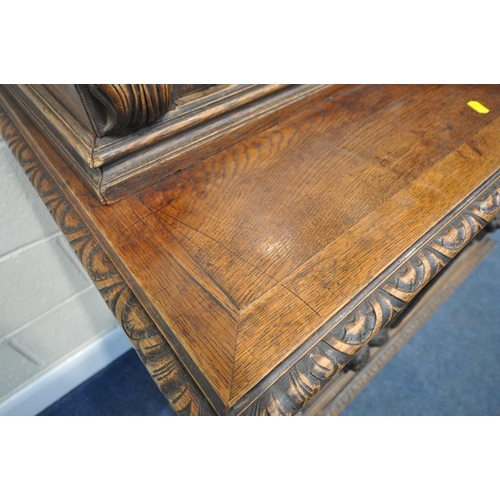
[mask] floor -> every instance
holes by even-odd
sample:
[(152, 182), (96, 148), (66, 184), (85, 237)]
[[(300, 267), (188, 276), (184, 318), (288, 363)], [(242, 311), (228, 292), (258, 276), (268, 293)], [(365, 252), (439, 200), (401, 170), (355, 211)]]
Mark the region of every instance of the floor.
[(155, 415), (174, 416), (163, 395), (159, 391), (133, 349), (132, 349), (45, 410), (39, 415), (46, 415), (61, 416), (65, 415), (96, 416), (112, 415), (117, 416), (134, 416)]
[[(500, 356), (500, 309), (498, 301), (500, 294), (500, 230), (491, 236), (498, 244), (491, 253), (386, 366), (345, 410), (343, 416), (374, 415), (500, 415), (500, 372), (497, 361)], [(40, 414), (43, 415), (173, 415), (162, 395), (158, 391), (135, 353), (130, 351)]]
[(500, 372), (497, 367), (500, 354), (500, 308), (498, 300), (500, 296), (500, 230), (491, 236), (497, 242), (497, 246), (452, 295), (431, 317), (389, 363), (346, 409), (343, 414), (347, 416), (362, 415), (500, 415)]

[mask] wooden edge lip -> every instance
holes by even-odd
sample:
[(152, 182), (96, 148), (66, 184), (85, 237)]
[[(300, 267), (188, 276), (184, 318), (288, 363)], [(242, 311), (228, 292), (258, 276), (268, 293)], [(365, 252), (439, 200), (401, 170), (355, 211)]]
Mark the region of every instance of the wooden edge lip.
[(391, 266), (375, 280), (370, 291), (359, 295), (317, 331), (308, 342), (281, 363), (243, 397), (231, 404), (230, 415), (293, 415), (302, 409), (316, 393), (340, 371), (358, 351), (362, 348), (406, 306), (500, 211), (500, 172), (497, 171), (437, 225), (419, 240), (407, 254)]
[(150, 317), (95, 238), (74, 207), (66, 197), (51, 175), (44, 167), (29, 144), (4, 109), (0, 105), (0, 132), (54, 219), (66, 237), (94, 284), (113, 313), (138, 354), (144, 365), (173, 410), (179, 415), (217, 415), (216, 411), (186, 370)]

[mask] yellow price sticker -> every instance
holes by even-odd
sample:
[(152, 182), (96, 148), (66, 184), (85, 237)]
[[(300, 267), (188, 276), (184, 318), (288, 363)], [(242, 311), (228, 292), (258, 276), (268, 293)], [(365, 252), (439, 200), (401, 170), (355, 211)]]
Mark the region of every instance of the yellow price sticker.
[(473, 109), (477, 112), (483, 114), (489, 113), (490, 110), (483, 105), (477, 101), (469, 101), (467, 104)]

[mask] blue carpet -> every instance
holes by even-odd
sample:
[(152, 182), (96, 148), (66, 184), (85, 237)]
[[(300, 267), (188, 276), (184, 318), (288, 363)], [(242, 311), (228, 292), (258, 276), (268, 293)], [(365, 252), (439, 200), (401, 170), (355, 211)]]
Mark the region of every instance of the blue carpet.
[(450, 297), (415, 334), (410, 340), (344, 411), (343, 416), (370, 415), (500, 415), (500, 373), (497, 362), (500, 356), (500, 308), (497, 301), (500, 296), (500, 230), (490, 236), (497, 241), (497, 246)]
[(159, 391), (135, 351), (132, 349), (49, 407), (39, 414), (45, 416), (105, 416), (140, 416), (157, 415), (170, 416), (174, 415), (164, 397)]
[[(343, 414), (347, 416), (362, 415), (500, 415), (500, 372), (497, 361), (500, 356), (500, 308), (497, 301), (500, 296), (500, 246), (499, 244), (465, 281), (346, 409)], [(130, 351), (44, 411), (40, 415), (174, 415), (158, 390), (134, 351)], [(500, 243), (500, 230), (491, 236)]]

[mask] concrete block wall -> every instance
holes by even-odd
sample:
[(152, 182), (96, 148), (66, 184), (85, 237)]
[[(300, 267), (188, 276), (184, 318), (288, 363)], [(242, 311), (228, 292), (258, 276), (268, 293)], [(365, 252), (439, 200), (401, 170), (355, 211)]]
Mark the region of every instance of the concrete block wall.
[(53, 220), (10, 151), (4, 140), (0, 138), (0, 404), (47, 372), (118, 327), (117, 322), (92, 284), (63, 235)]

